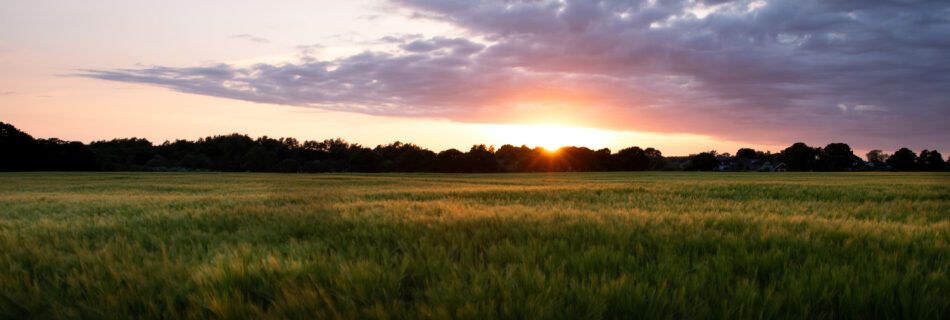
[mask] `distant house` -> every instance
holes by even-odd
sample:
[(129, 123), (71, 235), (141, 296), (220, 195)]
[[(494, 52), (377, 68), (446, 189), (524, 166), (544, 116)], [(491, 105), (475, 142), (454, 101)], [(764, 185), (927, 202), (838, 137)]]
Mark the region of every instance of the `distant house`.
[(850, 170), (867, 168), (869, 163), (859, 158), (855, 157), (854, 161), (852, 163)]
[(787, 167), (785, 163), (781, 163), (781, 162), (774, 166), (774, 171), (779, 172), (785, 172), (787, 171)]
[(760, 171), (760, 169), (763, 165), (767, 163), (771, 166), (771, 162), (760, 159), (754, 159), (749, 162), (749, 164), (746, 170), (753, 171)]
[(715, 170), (718, 171), (733, 171), (737, 170), (737, 163), (735, 158), (730, 156), (717, 156), (716, 159), (719, 164)]

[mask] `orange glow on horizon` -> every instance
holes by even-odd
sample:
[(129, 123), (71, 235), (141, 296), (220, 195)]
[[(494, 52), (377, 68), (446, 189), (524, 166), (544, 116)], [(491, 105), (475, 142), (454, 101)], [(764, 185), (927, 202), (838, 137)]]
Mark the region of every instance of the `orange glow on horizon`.
[(554, 155), (560, 152), (561, 148), (561, 147), (554, 148), (544, 147), (542, 145), (541, 149), (543, 149), (546, 153), (550, 155)]
[(540, 125), (489, 125), (488, 132), (495, 136), (494, 140), (507, 144), (519, 146), (524, 145), (531, 147), (540, 147), (551, 153), (556, 153), (561, 147), (570, 146), (585, 146), (591, 148), (601, 148), (612, 144), (616, 138), (611, 132), (606, 130), (559, 125), (550, 124)]

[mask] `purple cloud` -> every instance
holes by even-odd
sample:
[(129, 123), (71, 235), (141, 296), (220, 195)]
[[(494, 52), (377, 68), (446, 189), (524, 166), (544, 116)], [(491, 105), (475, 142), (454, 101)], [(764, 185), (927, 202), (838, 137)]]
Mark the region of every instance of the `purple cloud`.
[(254, 101), (383, 115), (433, 117), (475, 122), (506, 122), (546, 113), (571, 113), (582, 119), (620, 129), (697, 133), (757, 143), (787, 143), (794, 140), (821, 141), (832, 138), (867, 147), (914, 142), (924, 147), (950, 149), (950, 89), (950, 3), (943, 1), (827, 0), (713, 1), (543, 1), (395, 0), (397, 4), (415, 11), (417, 16), (449, 22), (484, 40), (443, 37), (395, 36), (384, 38), (400, 49), (391, 53), (369, 52), (330, 61), (311, 59), (286, 64), (261, 64), (248, 67), (221, 65), (193, 68), (155, 67), (139, 69), (87, 70), (85, 76), (108, 80), (154, 84), (185, 92)]

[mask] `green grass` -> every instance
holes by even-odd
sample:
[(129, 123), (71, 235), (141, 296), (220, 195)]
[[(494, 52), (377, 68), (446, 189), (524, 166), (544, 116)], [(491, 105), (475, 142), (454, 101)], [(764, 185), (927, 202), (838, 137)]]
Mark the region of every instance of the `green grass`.
[(664, 319), (741, 318), (883, 318), (950, 319), (950, 175), (927, 173), (778, 173), (772, 174), (646, 173), (458, 175), (317, 175), (121, 173), (0, 174), (0, 318), (471, 318), (660, 318)]

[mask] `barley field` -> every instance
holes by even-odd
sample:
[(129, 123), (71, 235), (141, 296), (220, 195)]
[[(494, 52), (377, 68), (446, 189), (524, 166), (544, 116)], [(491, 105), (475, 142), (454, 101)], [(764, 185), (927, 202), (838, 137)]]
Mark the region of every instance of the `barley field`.
[(484, 319), (488, 318), (609, 319), (883, 318), (950, 319), (950, 174), (918, 173), (590, 173), (462, 175), (304, 175), (198, 173), (0, 173), (0, 319), (125, 318), (275, 318)]

